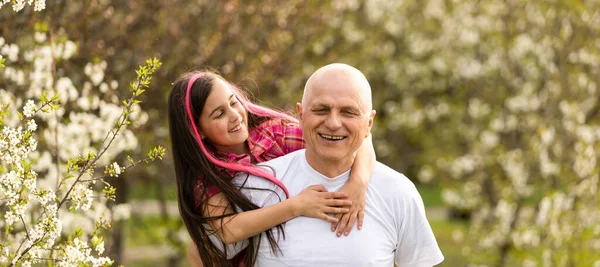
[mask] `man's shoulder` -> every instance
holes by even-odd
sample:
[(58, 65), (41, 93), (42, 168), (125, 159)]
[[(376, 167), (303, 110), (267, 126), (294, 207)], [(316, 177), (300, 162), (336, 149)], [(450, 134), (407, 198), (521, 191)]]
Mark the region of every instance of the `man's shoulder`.
[(375, 166), (373, 174), (369, 186), (373, 186), (377, 188), (378, 191), (385, 191), (386, 195), (396, 197), (402, 197), (419, 195), (419, 194), (413, 182), (407, 177), (403, 174), (379, 162), (377, 162)]
[(283, 174), (294, 162), (298, 162), (303, 159), (305, 149), (301, 149), (296, 151), (295, 151), (268, 161), (257, 164), (257, 166), (267, 168), (275, 172), (275, 177), (281, 178), (279, 174)]

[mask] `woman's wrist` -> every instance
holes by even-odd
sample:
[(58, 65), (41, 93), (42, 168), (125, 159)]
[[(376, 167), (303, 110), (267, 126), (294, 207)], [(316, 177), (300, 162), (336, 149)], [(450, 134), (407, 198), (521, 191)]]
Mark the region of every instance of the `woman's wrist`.
[(355, 176), (351, 176), (349, 180), (348, 179), (348, 184), (355, 185), (357, 186), (366, 188), (368, 185), (370, 179), (366, 179), (366, 178), (370, 178), (370, 174), (366, 173), (360, 173)]
[(289, 210), (293, 211), (292, 212), (292, 218), (296, 218), (297, 217), (302, 216), (301, 204), (300, 204), (298, 200), (298, 196), (295, 196), (290, 198), (285, 201), (289, 206)]

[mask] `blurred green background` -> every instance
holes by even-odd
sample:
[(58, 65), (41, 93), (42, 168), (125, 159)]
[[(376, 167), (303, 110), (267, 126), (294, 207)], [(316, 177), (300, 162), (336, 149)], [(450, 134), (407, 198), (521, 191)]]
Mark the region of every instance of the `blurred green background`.
[[(322, 65), (334, 62), (348, 63), (363, 71), (371, 83), (377, 115), (373, 133), (378, 160), (407, 175), (416, 183), (425, 203), (431, 225), (446, 258), (442, 266), (560, 266), (600, 266), (600, 202), (597, 193), (599, 183), (596, 162), (600, 136), (598, 125), (598, 82), (600, 78), (600, 2), (594, 1), (555, 0), (541, 1), (511, 0), (498, 1), (436, 0), (221, 1), (196, 0), (112, 1), (108, 0), (78, 1), (48, 1), (46, 10), (35, 13), (29, 8), (15, 14), (7, 7), (0, 9), (1, 35), (8, 43), (17, 43), (22, 47), (33, 46), (34, 31), (45, 31), (57, 40), (68, 38), (78, 45), (78, 54), (58, 67), (75, 82), (84, 80), (80, 71), (86, 63), (106, 61), (105, 80), (116, 80), (123, 86), (135, 77), (133, 70), (147, 58), (155, 56), (163, 62), (143, 100), (141, 107), (151, 120), (136, 130), (139, 146), (133, 153), (143, 153), (155, 145), (169, 146), (166, 112), (166, 100), (172, 83), (182, 72), (209, 67), (248, 91), (259, 103), (288, 111), (300, 100), (304, 83), (310, 74)], [(169, 155), (164, 161), (133, 169), (113, 182), (118, 189), (117, 203), (131, 203), (132, 215), (128, 221), (115, 224), (108, 250), (113, 259), (128, 266), (186, 266), (185, 251), (189, 237), (178, 218), (172, 161)], [(113, 94), (125, 96), (127, 88), (122, 86)]]

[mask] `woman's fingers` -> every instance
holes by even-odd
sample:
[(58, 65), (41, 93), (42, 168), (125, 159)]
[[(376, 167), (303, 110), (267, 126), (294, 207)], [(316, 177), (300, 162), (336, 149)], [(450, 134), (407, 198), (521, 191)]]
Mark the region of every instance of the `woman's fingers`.
[(357, 229), (360, 230), (362, 229), (364, 218), (364, 210), (360, 210), (358, 214), (358, 222)]
[(306, 188), (309, 189), (320, 192), (327, 192), (327, 190), (323, 185), (319, 184), (315, 185), (313, 185)]
[(325, 213), (321, 214), (320, 218), (333, 224), (337, 224), (338, 223), (338, 219), (335, 217), (330, 216)]
[(326, 199), (324, 203), (325, 203), (326, 206), (333, 206), (331, 207), (340, 206), (350, 206), (352, 205), (352, 201), (351, 200), (335, 199)]
[(357, 213), (355, 212), (351, 212), (345, 216), (339, 228), (338, 229), (337, 235), (340, 236), (344, 230), (343, 234), (347, 236), (349, 234), (353, 227), (357, 218)]
[(348, 194), (347, 193), (339, 192), (322, 192), (321, 195), (321, 197), (328, 199), (334, 199), (347, 198), (348, 196)]
[(331, 230), (332, 232), (336, 231), (337, 226), (339, 225), (339, 221), (343, 216), (345, 214), (336, 214), (333, 216), (337, 219), (336, 221), (331, 223)]
[(337, 229), (338, 229), (336, 234), (338, 237), (342, 235), (342, 233), (346, 227), (348, 223), (349, 217), (350, 219), (351, 214), (344, 214), (344, 216), (340, 219), (340, 223)]
[(335, 214), (344, 213), (348, 213), (349, 211), (349, 209), (348, 208), (330, 207), (326, 207), (323, 211), (324, 213)]

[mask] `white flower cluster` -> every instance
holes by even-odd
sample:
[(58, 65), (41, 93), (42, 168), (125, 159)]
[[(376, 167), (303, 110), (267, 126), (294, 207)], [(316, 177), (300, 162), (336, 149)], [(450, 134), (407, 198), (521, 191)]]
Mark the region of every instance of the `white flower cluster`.
[(35, 104), (33, 100), (28, 100), (25, 105), (23, 109), (23, 115), (27, 118), (28, 118), (34, 115), (35, 108), (36, 110)]
[(93, 192), (86, 183), (78, 183), (74, 185), (74, 186), (72, 191), (70, 195), (70, 199), (75, 207), (77, 209), (85, 211), (90, 209), (93, 199)]
[[(25, 6), (26, 4), (32, 6), (30, 5), (34, 5), (34, 11), (41, 11), (45, 9), (46, 5), (45, 0), (13, 0), (12, 3), (14, 12), (18, 12), (22, 10)], [(6, 5), (12, 1), (10, 0), (0, 0), (0, 7), (1, 9), (3, 5)]]
[(103, 61), (99, 63), (88, 63), (84, 68), (84, 72), (91, 80), (94, 86), (98, 86), (103, 81), (104, 77), (104, 72), (106, 69), (107, 65), (106, 61)]
[(30, 125), (30, 129), (23, 131), (22, 127), (14, 128), (8, 127), (10, 126), (5, 126), (0, 134), (0, 160), (4, 161), (6, 165), (15, 164), (20, 164), (20, 161), (27, 158), (31, 152), (36, 150), (37, 146), (37, 140), (31, 136), (25, 135), (31, 129), (32, 125)]
[(105, 174), (107, 174), (112, 177), (116, 177), (121, 174), (121, 167), (117, 164), (119, 163), (115, 162), (111, 164), (106, 166), (105, 170)]
[(16, 62), (18, 59), (19, 47), (15, 44), (4, 44), (4, 40), (3, 37), (1, 41), (0, 39), (0, 44), (1, 50), (0, 48), (0, 53), (6, 55), (8, 60), (12, 62)]
[(33, 197), (41, 203), (39, 204), (45, 205), (55, 200), (56, 200), (56, 196), (55, 192), (50, 189), (43, 189), (37, 188), (31, 192)]
[(533, 188), (527, 184), (530, 182), (527, 181), (530, 176), (525, 165), (523, 163), (523, 152), (519, 149), (509, 151), (500, 158), (500, 162), (506, 174), (510, 179), (512, 183), (513, 189), (516, 193), (524, 196), (528, 196), (533, 192)]
[[(53, 72), (53, 67), (60, 68), (77, 52), (77, 45), (58, 32), (59, 38), (50, 38), (46, 32), (36, 32), (33, 37), (33, 47), (21, 52), (18, 44), (8, 44), (0, 36), (0, 58), (5, 58), (10, 62), (20, 62), (0, 69), (0, 76), (9, 90), (0, 89), (0, 109), (8, 111), (1, 125), (0, 138), (0, 204), (3, 208), (0, 218), (0, 228), (8, 230), (0, 232), (0, 265), (31, 266), (46, 261), (62, 266), (102, 266), (111, 264), (110, 258), (91, 256), (104, 253), (104, 242), (94, 235), (89, 246), (86, 238), (96, 231), (99, 225), (107, 225), (113, 220), (121, 220), (129, 217), (131, 207), (127, 205), (116, 205), (111, 211), (107, 206), (107, 200), (90, 185), (95, 165), (82, 175), (71, 169), (67, 172), (67, 160), (75, 159), (85, 150), (96, 156), (104, 152), (100, 158), (89, 157), (98, 165), (108, 165), (112, 171), (112, 176), (119, 176), (125, 169), (113, 162), (117, 154), (137, 147), (137, 138), (128, 127), (136, 127), (148, 121), (148, 116), (136, 105), (130, 119), (131, 125), (122, 128), (107, 150), (103, 151), (104, 147), (97, 147), (111, 131), (123, 111), (120, 101), (114, 94), (106, 94), (111, 89), (117, 89), (118, 81), (104, 82), (104, 73), (108, 64), (104, 61), (88, 64), (83, 71), (88, 80), (76, 85), (63, 71)], [(39, 0), (12, 1), (13, 8), (21, 10), (28, 4), (35, 5), (34, 11), (45, 9), (45, 1)], [(54, 110), (55, 106), (27, 99), (39, 98), (45, 90), (48, 97), (59, 96), (55, 103), (61, 105)], [(43, 151), (37, 151), (38, 139), (42, 144)], [(0, 0), (0, 8), (10, 1)], [(52, 107), (52, 112), (46, 113), (44, 109)], [(72, 235), (77, 230), (84, 235)], [(15, 96), (12, 88), (19, 88)], [(43, 106), (44, 112), (36, 113)], [(85, 160), (75, 164), (87, 164)], [(44, 174), (38, 180), (38, 172)]]
[[(446, 186), (451, 184), (457, 187), (442, 189), (442, 198), (456, 209), (472, 209), (472, 222), (468, 234), (482, 243), (470, 245), (495, 249), (506, 243), (510, 251), (500, 257), (524, 266), (535, 265), (540, 252), (544, 251), (543, 260), (537, 262), (538, 266), (554, 266), (574, 259), (569, 256), (552, 256), (555, 250), (573, 244), (581, 244), (584, 250), (592, 248), (591, 244), (600, 239), (600, 230), (594, 232), (593, 225), (599, 223), (597, 208), (600, 173), (597, 156), (600, 151), (600, 128), (597, 118), (600, 95), (598, 73), (600, 69), (600, 42), (594, 40), (574, 39), (581, 30), (598, 33), (600, 18), (594, 11), (600, 8), (600, 2), (591, 3), (581, 9), (552, 7), (529, 1), (487, 1), (483, 2), (430, 0), (426, 2), (367, 0), (361, 9), (369, 24), (383, 26), (386, 34), (372, 33), (356, 24), (335, 19), (330, 24), (340, 28), (344, 38), (362, 40), (354, 44), (368, 57), (380, 59), (392, 57), (388, 53), (393, 50), (394, 60), (383, 60), (380, 67), (365, 67), (365, 74), (383, 80), (390, 89), (385, 92), (383, 127), (377, 130), (402, 134), (404, 138), (416, 141), (428, 158), (439, 158), (438, 163), (418, 162), (424, 166), (418, 174), (420, 180), (443, 179)], [(398, 143), (381, 140), (375, 147), (385, 155), (392, 154)], [(334, 46), (327, 43), (328, 36), (317, 38), (315, 54)], [(440, 120), (433, 107), (442, 103), (449, 107), (447, 113)], [(353, 9), (336, 2), (336, 13)], [(530, 217), (515, 215), (515, 211), (534, 213)], [(383, 48), (389, 40), (393, 40), (392, 49)], [(457, 149), (440, 152), (440, 147)], [(376, 40), (380, 45), (373, 45), (367, 40)], [(557, 251), (558, 255), (570, 255), (565, 251)], [(557, 214), (551, 213), (554, 209), (565, 210)], [(436, 142), (457, 143), (450, 146)], [(572, 47), (568, 52), (562, 47)], [(573, 233), (587, 233), (582, 236)]]
[(104, 266), (112, 262), (108, 257), (95, 257), (91, 255), (92, 249), (88, 246), (87, 242), (83, 241), (76, 237), (72, 240), (72, 244), (67, 245), (62, 253), (61, 257), (57, 263), (57, 267), (85, 266), (89, 266), (96, 267)]

